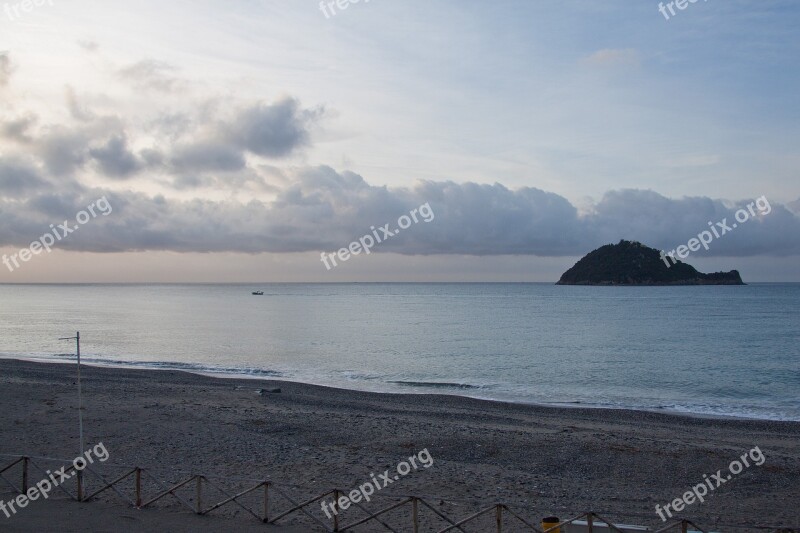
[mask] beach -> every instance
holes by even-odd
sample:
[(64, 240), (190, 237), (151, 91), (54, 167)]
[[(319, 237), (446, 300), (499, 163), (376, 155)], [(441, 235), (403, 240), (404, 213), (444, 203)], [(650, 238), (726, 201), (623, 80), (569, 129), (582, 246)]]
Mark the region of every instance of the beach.
[[(668, 504), (719, 471), (728, 472), (729, 464), (757, 446), (764, 456), (763, 465), (752, 464), (679, 514), (704, 527), (726, 532), (733, 525), (799, 527), (796, 506), (800, 499), (800, 423), (696, 417), (641, 411), (551, 407), (487, 401), (449, 395), (378, 394), (281, 381), (218, 378), (176, 371), (136, 370), (83, 366), (84, 422), (87, 446), (102, 442), (109, 452), (109, 464), (197, 473), (212, 476), (266, 479), (291, 486), (309, 499), (335, 487), (348, 492), (425, 449), (433, 460), (429, 468), (418, 468), (377, 492), (373, 504), (388, 505), (390, 495), (417, 495), (438, 506), (439, 510), (458, 519), (500, 501), (534, 522), (549, 514), (567, 518), (591, 510), (616, 521), (654, 526), (662, 523), (654, 508)], [(75, 365), (0, 360), (2, 453), (71, 459), (78, 454)], [(26, 512), (35, 508), (33, 504), (10, 519), (17, 531), (25, 531)], [(126, 504), (107, 491), (98, 497), (103, 507), (114, 502), (123, 510)], [(259, 522), (242, 512), (220, 511), (232, 520)], [(305, 517), (296, 513), (282, 521), (287, 525), (304, 524)], [(54, 503), (36, 502), (41, 510)], [(343, 518), (358, 516), (342, 510)]]

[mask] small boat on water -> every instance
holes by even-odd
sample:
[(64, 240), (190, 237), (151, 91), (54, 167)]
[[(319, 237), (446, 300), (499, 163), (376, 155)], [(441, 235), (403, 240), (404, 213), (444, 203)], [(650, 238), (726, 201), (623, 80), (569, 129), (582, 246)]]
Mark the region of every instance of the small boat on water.
[(252, 294), (253, 295), (261, 296), (264, 295), (264, 292), (259, 290), (255, 291), (253, 291)]

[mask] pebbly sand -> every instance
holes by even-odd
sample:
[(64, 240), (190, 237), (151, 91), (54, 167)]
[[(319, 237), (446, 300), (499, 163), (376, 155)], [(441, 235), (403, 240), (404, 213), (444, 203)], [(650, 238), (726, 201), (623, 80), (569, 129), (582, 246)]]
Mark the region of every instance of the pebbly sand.
[[(476, 400), (456, 396), (376, 394), (287, 382), (215, 378), (180, 372), (83, 367), (84, 419), (87, 445), (103, 442), (111, 457), (99, 468), (109, 479), (114, 475), (110, 465), (131, 465), (151, 469), (168, 485), (188, 477), (181, 472), (204, 474), (212, 479), (269, 479), (298, 501), (308, 500), (334, 487), (349, 491), (420, 451), (427, 448), (434, 461), (430, 468), (418, 468), (380, 491), (368, 508), (375, 510), (397, 501), (388, 495), (417, 494), (452, 518), (459, 519), (501, 501), (533, 522), (552, 514), (566, 519), (589, 509), (618, 522), (661, 526), (654, 506), (667, 504), (721, 469), (726, 474), (730, 463), (757, 445), (767, 460), (747, 469), (680, 513), (703, 527), (719, 531), (755, 531), (759, 525), (800, 528), (800, 423), (715, 419), (633, 411), (543, 407)], [(73, 459), (78, 451), (75, 366), (0, 359), (0, 396), (2, 400), (0, 453)], [(211, 517), (197, 517), (171, 499), (145, 510), (133, 509), (109, 490), (92, 503), (71, 503), (62, 496), (32, 503), (10, 519), (0, 514), (0, 531), (46, 531), (54, 516), (66, 521), (50, 531), (150, 531), (158, 524), (165, 531), (222, 531), (227, 530), (320, 531), (306, 516), (296, 513), (279, 522), (286, 527), (264, 525), (235, 507), (222, 508)], [(352, 509), (342, 512), (343, 524), (362, 516)], [(398, 526), (408, 530), (407, 509), (397, 514)], [(281, 393), (258, 395), (257, 389), (280, 387)], [(273, 496), (275, 510), (289, 508), (289, 503)], [(0, 501), (13, 498), (7, 485), (0, 489)], [(377, 523), (363, 525), (358, 531), (382, 531)], [(317, 503), (312, 513), (324, 519)], [(31, 473), (32, 484), (42, 477)], [(192, 489), (182, 495), (191, 499)]]

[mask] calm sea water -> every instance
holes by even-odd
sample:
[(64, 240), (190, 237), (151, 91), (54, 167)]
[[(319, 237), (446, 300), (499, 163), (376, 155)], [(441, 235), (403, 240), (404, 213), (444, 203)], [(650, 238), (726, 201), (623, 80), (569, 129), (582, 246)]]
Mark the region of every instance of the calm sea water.
[[(634, 408), (800, 421), (800, 284), (756, 284), (743, 287), (561, 287), (548, 284), (276, 284), (260, 286), (228, 285), (0, 285), (0, 356), (65, 360), (75, 345), (56, 338), (81, 330), (83, 354), (88, 362), (117, 365), (165, 367), (270, 377), (372, 391), (437, 392), (520, 402)], [(264, 289), (265, 296), (251, 296), (252, 289)]]

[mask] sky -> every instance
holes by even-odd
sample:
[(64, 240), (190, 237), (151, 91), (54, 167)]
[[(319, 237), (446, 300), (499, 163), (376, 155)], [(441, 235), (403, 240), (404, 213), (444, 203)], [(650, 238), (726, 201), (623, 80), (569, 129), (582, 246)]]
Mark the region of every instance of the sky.
[(579, 258), (598, 246), (628, 238), (668, 252), (713, 229), (730, 227), (684, 260), (704, 271), (739, 269), (745, 281), (800, 281), (800, 67), (800, 5), (790, 0), (708, 0), (677, 7), (647, 0), (477, 1), (360, 0), (321, 3), (315, 0), (149, 1), (38, 0), (34, 4), (0, 0), (0, 255), (0, 282), (554, 281)]

